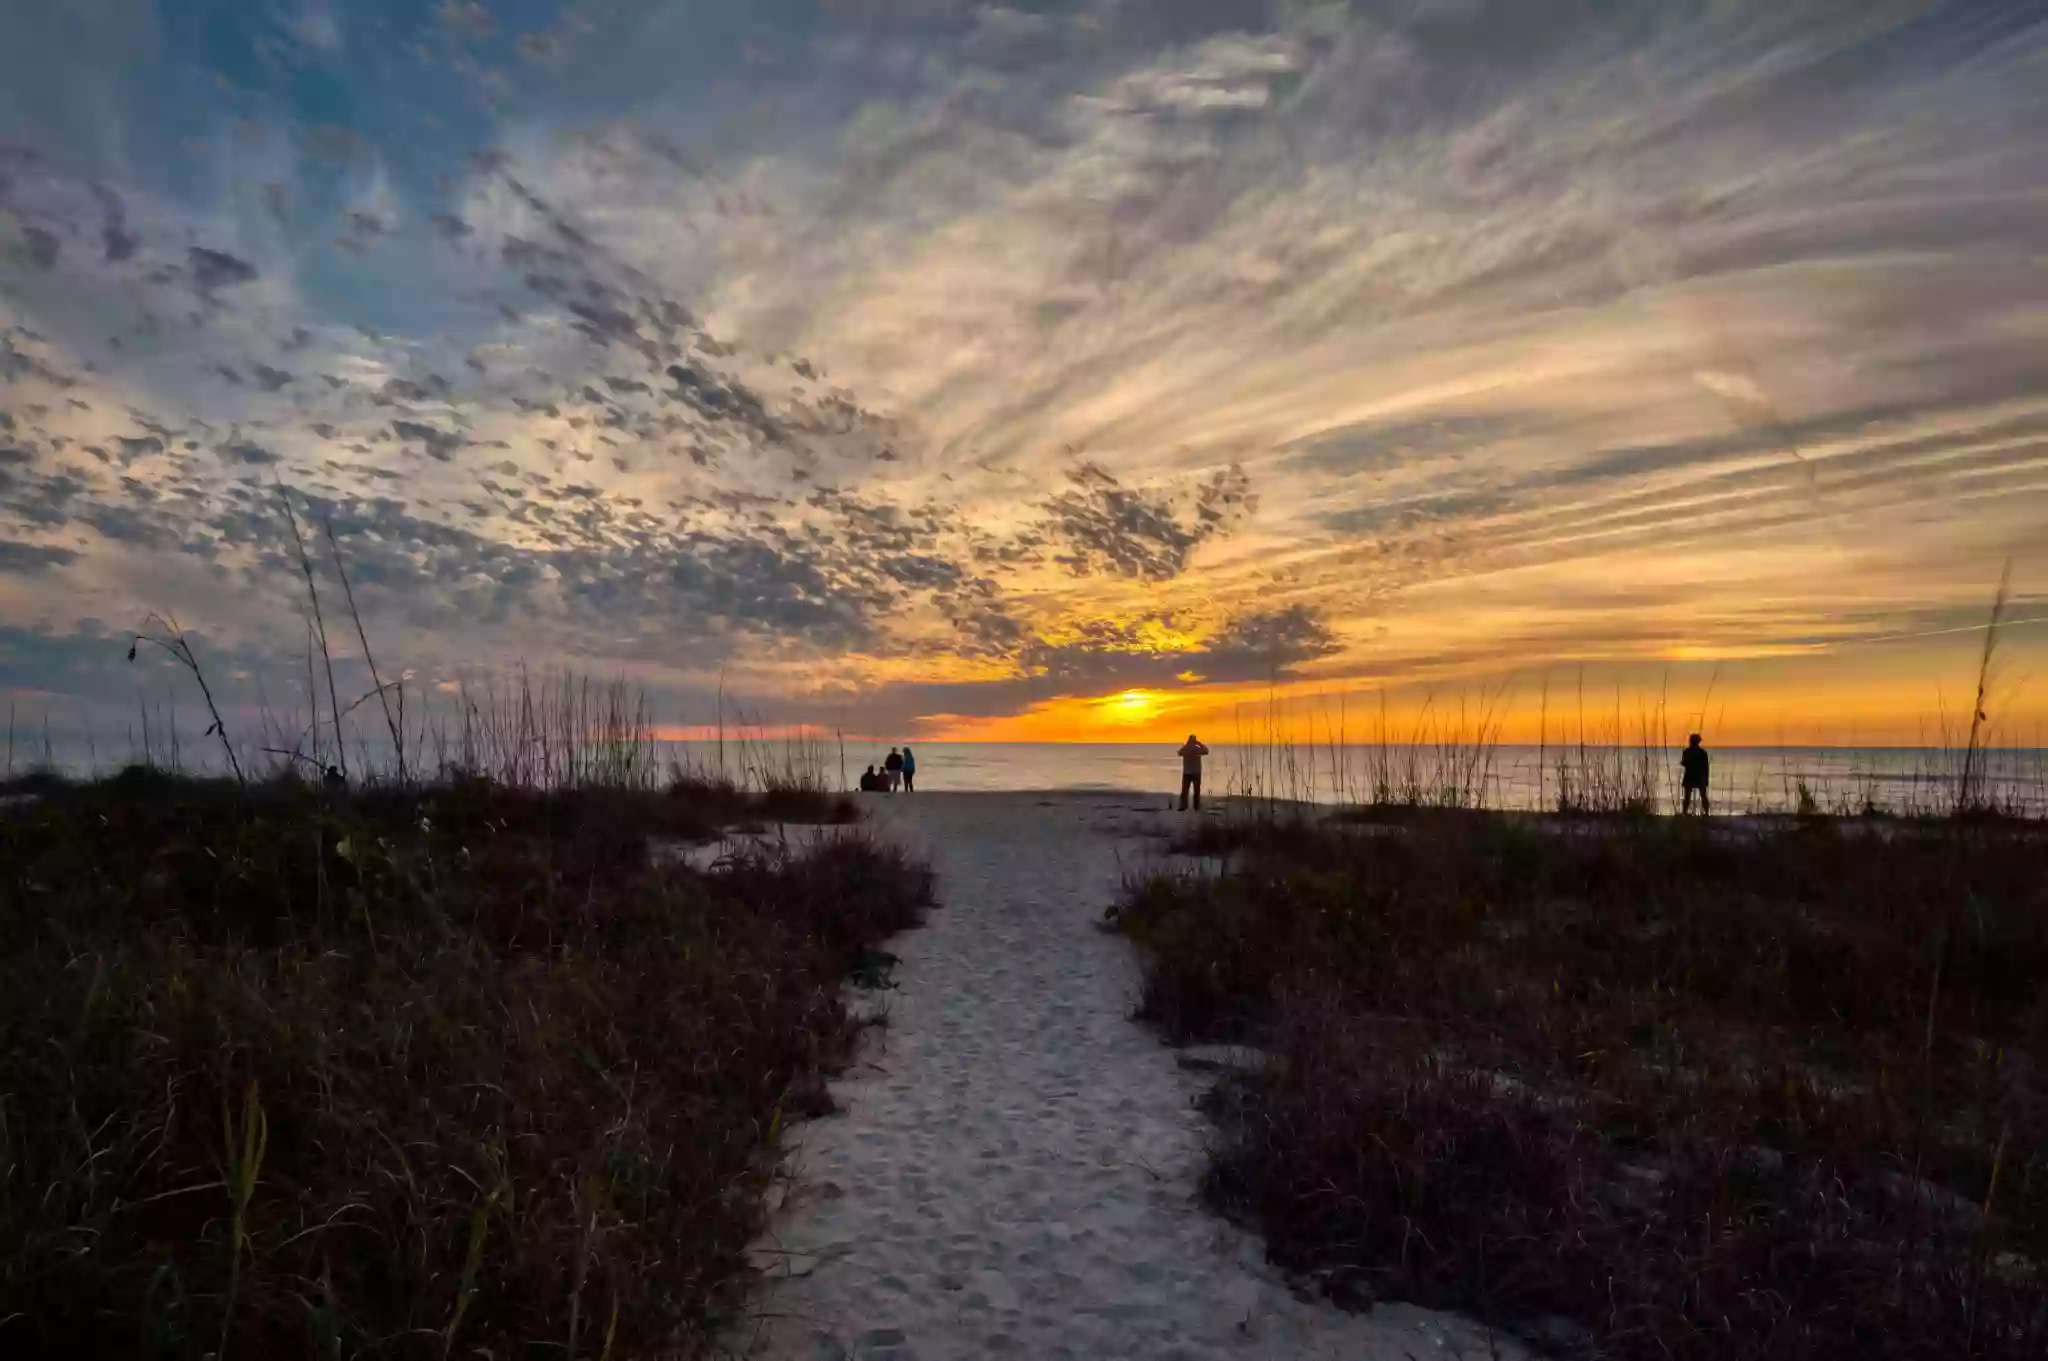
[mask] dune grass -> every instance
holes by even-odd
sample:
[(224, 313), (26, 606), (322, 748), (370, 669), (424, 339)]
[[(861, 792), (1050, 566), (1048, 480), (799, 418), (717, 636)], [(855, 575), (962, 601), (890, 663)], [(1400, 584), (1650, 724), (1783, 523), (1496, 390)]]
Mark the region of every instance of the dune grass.
[(1815, 817), (1764, 831), (1643, 817), (1605, 821), (1413, 810), (1244, 834), (1222, 872), (1136, 881), (1113, 915), (1146, 960), (1141, 1014), (1174, 1039), (1253, 1043), (1271, 1054), (1262, 1071), (1221, 1085), (1209, 1099), (1217, 1140), (1203, 1186), (1211, 1204), (1262, 1231), (1274, 1259), (1354, 1306), (1391, 1297), (1468, 1310), (1563, 1354), (1628, 1358), (2024, 1358), (2048, 1351), (2048, 1093), (2039, 1071), (2048, 1029), (2048, 848), (2038, 825), (1978, 819), (1858, 826)]
[(351, 700), (340, 687), (312, 550), (282, 489), (308, 601), (307, 715), (221, 709), (205, 657), (174, 618), (151, 615), (129, 648), (161, 651), (189, 675), (209, 722), (189, 775), (176, 724), (142, 707), (142, 763), (112, 778), (75, 784), (41, 762), (17, 778), (12, 718), (0, 796), (0, 1351), (27, 1356), (408, 1358), (705, 1355), (740, 1309), (785, 1127), (831, 1108), (825, 1080), (858, 1034), (839, 987), (882, 939), (913, 924), (933, 900), (930, 872), (851, 830), (801, 853), (740, 850), (702, 873), (673, 851), (738, 824), (856, 822), (854, 802), (829, 790), (817, 752), (740, 750), (735, 768), (683, 769), (665, 754), (643, 694), (625, 682), (517, 671), (415, 696), (376, 664), (332, 528), (323, 525), (331, 568), (373, 688)]
[(746, 1245), (758, 1230), (783, 1128), (830, 1107), (823, 1081), (857, 1034), (838, 987), (867, 947), (914, 922), (932, 899), (928, 872), (851, 831), (801, 856), (753, 855), (701, 874), (650, 850), (758, 816), (849, 817), (847, 801), (652, 784), (583, 741), (598, 772), (635, 779), (526, 789), (476, 775), (333, 794), (285, 775), (244, 786), (138, 770), (85, 786), (39, 776), (0, 815), (0, 1351), (26, 1357), (609, 1357), (700, 1354), (743, 1302)]

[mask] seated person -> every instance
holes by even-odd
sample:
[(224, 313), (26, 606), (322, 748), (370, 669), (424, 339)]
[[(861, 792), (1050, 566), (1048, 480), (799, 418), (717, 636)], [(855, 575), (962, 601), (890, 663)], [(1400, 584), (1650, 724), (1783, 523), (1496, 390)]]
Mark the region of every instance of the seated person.
[(887, 787), (882, 777), (878, 774), (872, 764), (859, 779), (859, 792), (887, 792)]

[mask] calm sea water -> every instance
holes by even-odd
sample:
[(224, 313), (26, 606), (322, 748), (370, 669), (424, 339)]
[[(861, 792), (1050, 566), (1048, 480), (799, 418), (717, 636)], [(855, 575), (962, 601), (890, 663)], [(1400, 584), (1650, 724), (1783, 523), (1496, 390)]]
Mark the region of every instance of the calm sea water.
[[(1673, 807), (1679, 797), (1678, 751), (1593, 748), (1499, 746), (1486, 757), (1429, 748), (1327, 747), (1293, 753), (1212, 743), (1205, 773), (1205, 793), (1271, 795), (1329, 803), (1369, 799), (1379, 784), (1441, 800), (1447, 790), (1496, 808), (1554, 808), (1567, 785), (1650, 794), (1662, 809)], [(1857, 811), (1869, 804), (1897, 812), (1936, 811), (1952, 806), (1963, 771), (1962, 755), (1929, 748), (1750, 748), (1713, 748), (1712, 789), (1717, 811), (1791, 811), (1805, 800), (1825, 811)], [(1173, 745), (916, 743), (919, 791), (1111, 791), (1170, 796), (1177, 792), (1180, 764)], [(1980, 788), (1998, 803), (2048, 815), (2048, 750), (2001, 749), (1979, 755)], [(839, 749), (772, 742), (743, 749), (730, 743), (724, 757), (732, 773), (808, 763), (833, 785), (841, 780)], [(861, 742), (845, 748), (845, 779), (850, 786), (869, 763), (879, 764), (889, 745)], [(716, 764), (716, 747), (674, 743), (679, 759), (706, 767)]]
[[(1274, 797), (1328, 803), (1368, 801), (1383, 789), (1398, 797), (1510, 809), (1556, 809), (1566, 791), (1593, 791), (1595, 804), (1618, 791), (1667, 811), (1679, 803), (1678, 748), (1647, 752), (1636, 748), (1499, 746), (1483, 753), (1427, 747), (1322, 747), (1295, 750), (1211, 743), (1204, 794)], [(1716, 812), (1860, 811), (1868, 805), (1901, 813), (1948, 811), (1964, 778), (1962, 754), (1931, 748), (1713, 747), (1712, 792)], [(1016, 744), (916, 743), (919, 792), (1110, 791), (1169, 798), (1178, 792), (1179, 766), (1174, 744)], [(732, 741), (721, 751), (711, 743), (661, 743), (664, 761), (726, 774), (756, 784), (767, 774), (795, 769), (836, 788), (853, 787), (865, 765), (883, 760), (888, 743), (849, 742), (842, 757), (836, 742)], [(1973, 781), (1984, 799), (2035, 816), (2048, 816), (2048, 749), (1998, 749), (1980, 754)], [(104, 773), (135, 757), (79, 739), (57, 739), (48, 755), (53, 765), (77, 775)], [(188, 733), (175, 753), (184, 769), (219, 774), (213, 745)], [(44, 760), (40, 742), (18, 741), (16, 767), (25, 769)]]

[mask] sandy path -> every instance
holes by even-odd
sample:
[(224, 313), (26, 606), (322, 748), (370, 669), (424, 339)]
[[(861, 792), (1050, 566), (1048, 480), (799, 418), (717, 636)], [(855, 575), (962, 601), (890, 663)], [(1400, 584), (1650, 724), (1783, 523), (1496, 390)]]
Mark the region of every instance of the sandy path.
[(1191, 1104), (1202, 1080), (1129, 1017), (1137, 977), (1128, 945), (1096, 927), (1124, 869), (1160, 856), (1163, 801), (1124, 796), (922, 795), (882, 803), (874, 823), (929, 855), (940, 871), (942, 909), (889, 947), (901, 955), (886, 1033), (835, 1091), (846, 1113), (804, 1126), (795, 1137), (795, 1185), (768, 1247), (788, 1263), (763, 1294), (763, 1318), (741, 1347), (768, 1358), (1140, 1357), (1197, 1361), (1214, 1357), (1487, 1357), (1483, 1334), (1461, 1321), (1400, 1306), (1357, 1317), (1292, 1296), (1254, 1239), (1208, 1214), (1193, 1200), (1206, 1126)]

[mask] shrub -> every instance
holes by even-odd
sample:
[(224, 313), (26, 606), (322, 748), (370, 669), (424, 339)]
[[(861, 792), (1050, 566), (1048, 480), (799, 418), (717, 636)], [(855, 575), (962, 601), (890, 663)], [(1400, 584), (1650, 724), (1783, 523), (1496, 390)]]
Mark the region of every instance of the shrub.
[(1146, 951), (1142, 1013), (1176, 1038), (1247, 1040), (1271, 1051), (1263, 1072), (1227, 1081), (1208, 1100), (1220, 1134), (1204, 1187), (1213, 1204), (1263, 1231), (1273, 1258), (1351, 1301), (1390, 1297), (1466, 1309), (1535, 1337), (1621, 1358), (2039, 1356), (2048, 1333), (2048, 1110), (2036, 1063), (2048, 1017), (2048, 846), (2033, 828), (1959, 822), (1848, 835), (1820, 818), (1762, 835), (1650, 820), (1592, 825), (1489, 815), (1438, 814), (1386, 827), (1327, 826), (1312, 844), (1246, 848), (1224, 874), (1134, 883), (1115, 919)]
[(795, 858), (750, 858), (710, 875), (650, 854), (650, 841), (699, 837), (752, 805), (598, 788), (560, 794), (508, 791), (484, 779), (328, 801), (286, 779), (249, 790), (133, 772), (0, 815), (0, 1337), (18, 1355), (241, 1356), (649, 1355), (700, 1352), (736, 1301), (783, 1126), (830, 1106), (822, 1082), (855, 1034), (837, 986), (869, 945), (913, 922), (932, 897), (927, 871), (855, 835)]

